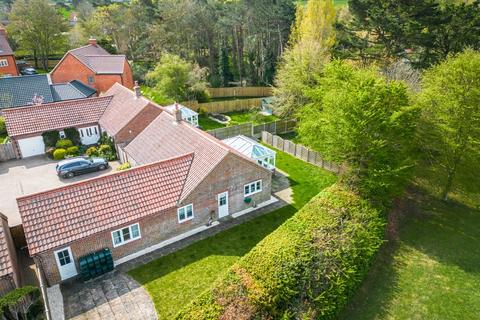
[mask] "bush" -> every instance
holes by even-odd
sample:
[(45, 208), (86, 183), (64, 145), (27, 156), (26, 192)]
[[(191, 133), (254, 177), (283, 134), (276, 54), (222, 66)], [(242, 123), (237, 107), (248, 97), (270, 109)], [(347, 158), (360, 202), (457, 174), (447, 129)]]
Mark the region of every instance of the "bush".
[(333, 318), (346, 303), (349, 296), (359, 284), (367, 272), (376, 253), (382, 243), (385, 222), (380, 210), (374, 208), (367, 202), (354, 193), (336, 185), (325, 190), (315, 197), (303, 208), (276, 230), (259, 243), (214, 284), (213, 288), (202, 294), (177, 315), (177, 319), (236, 319), (241, 315), (243, 319), (308, 319)]
[(55, 130), (51, 131), (49, 131), (42, 133), (42, 137), (45, 145), (47, 147), (55, 147), (58, 140), (60, 139), (59, 132)]
[(212, 101), (209, 93), (207, 90), (202, 90), (204, 91), (197, 91), (194, 93), (195, 99), (200, 103), (204, 103)]
[(58, 148), (61, 148), (66, 149), (73, 146), (73, 142), (71, 140), (67, 139), (61, 139), (57, 141), (55, 145), (57, 149)]
[(89, 147), (86, 151), (85, 154), (90, 157), (92, 156), (96, 156), (98, 155), (98, 151), (96, 147), (92, 146), (93, 147)]
[(9, 319), (36, 319), (43, 314), (43, 308), (41, 304), (39, 288), (31, 286), (25, 286), (14, 290), (1, 297), (0, 298), (0, 310), (2, 314), (2, 318)]
[(79, 154), (79, 147), (77, 146), (72, 146), (65, 149), (67, 150), (67, 154), (70, 155), (71, 155), (75, 156)]
[(59, 160), (64, 159), (67, 153), (67, 150), (62, 148), (57, 148), (53, 153), (53, 157), (55, 160)]
[(128, 162), (126, 162), (117, 167), (118, 168), (115, 170), (120, 171), (126, 170), (131, 168), (131, 164)]
[(208, 113), (208, 110), (204, 107), (199, 107), (198, 110), (199, 115), (204, 115)]
[(98, 151), (98, 152), (102, 154), (102, 153), (104, 154), (112, 151), (112, 149), (109, 145), (105, 144), (103, 144), (99, 146)]
[(6, 125), (4, 117), (1, 117), (0, 115), (0, 135), (5, 135), (7, 134)]
[(81, 144), (81, 140), (80, 135), (77, 129), (78, 128), (72, 127), (70, 128), (68, 128), (64, 129), (65, 135), (67, 139), (71, 140), (74, 145), (79, 145)]

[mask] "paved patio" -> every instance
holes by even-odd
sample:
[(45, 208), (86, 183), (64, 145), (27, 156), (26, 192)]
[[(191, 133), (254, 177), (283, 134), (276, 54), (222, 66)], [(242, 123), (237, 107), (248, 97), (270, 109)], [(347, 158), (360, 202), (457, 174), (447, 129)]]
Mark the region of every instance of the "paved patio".
[(52, 160), (44, 156), (38, 156), (25, 159), (0, 162), (0, 211), (8, 217), (10, 227), (21, 224), (21, 220), (18, 211), (16, 202), (16, 198), (20, 196), (34, 193), (62, 186), (90, 178), (107, 174), (113, 171), (120, 164), (117, 162), (110, 162), (111, 167), (107, 170), (78, 176), (67, 180), (61, 179), (56, 175), (55, 168), (57, 161)]
[(64, 298), (65, 319), (85, 320), (106, 319), (117, 319), (121, 320), (132, 319), (157, 319), (156, 311), (148, 293), (134, 280), (129, 276), (118, 271), (114, 271), (99, 278), (94, 279), (84, 283), (78, 281), (62, 284), (61, 288)]

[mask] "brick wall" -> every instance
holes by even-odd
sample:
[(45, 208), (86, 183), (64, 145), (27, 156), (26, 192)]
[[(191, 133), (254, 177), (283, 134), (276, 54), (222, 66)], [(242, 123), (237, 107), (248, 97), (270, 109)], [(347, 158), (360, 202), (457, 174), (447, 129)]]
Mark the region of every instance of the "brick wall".
[(124, 72), (122, 76), (122, 84), (126, 87), (130, 89), (133, 89), (134, 84), (132, 68), (131, 67), (127, 60), (125, 60), (124, 67)]
[(4, 67), (0, 67), (0, 75), (11, 75), (15, 76), (19, 75), (19, 72), (16, 63), (16, 61), (13, 55), (8, 55), (10, 56), (0, 56), (0, 60), (7, 60), (8, 66)]
[(130, 122), (115, 135), (114, 139), (116, 144), (126, 143), (131, 141), (153, 121), (163, 110), (151, 104), (148, 104), (143, 108), (141, 112), (136, 115)]

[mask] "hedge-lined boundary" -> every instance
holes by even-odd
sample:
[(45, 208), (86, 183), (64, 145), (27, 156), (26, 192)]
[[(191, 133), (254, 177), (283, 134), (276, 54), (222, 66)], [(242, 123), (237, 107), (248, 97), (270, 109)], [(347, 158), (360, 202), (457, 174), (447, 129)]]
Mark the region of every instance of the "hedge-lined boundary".
[(381, 211), (372, 207), (359, 196), (336, 185), (323, 191), (313, 199), (293, 217), (264, 239), (236, 264), (207, 291), (202, 294), (177, 315), (177, 319), (307, 319), (331, 318), (345, 305), (349, 296), (362, 280), (383, 240), (385, 221)]

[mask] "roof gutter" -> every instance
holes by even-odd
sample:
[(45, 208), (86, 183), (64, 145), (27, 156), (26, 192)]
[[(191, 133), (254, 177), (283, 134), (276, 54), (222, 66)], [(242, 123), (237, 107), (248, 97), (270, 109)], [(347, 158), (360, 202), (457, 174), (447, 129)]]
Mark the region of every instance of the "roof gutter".
[(52, 320), (49, 304), (48, 297), (46, 289), (44, 274), (40, 257), (38, 256), (34, 256), (33, 258), (36, 266), (37, 268), (37, 277), (39, 280), (40, 290), (42, 295), (46, 320)]

